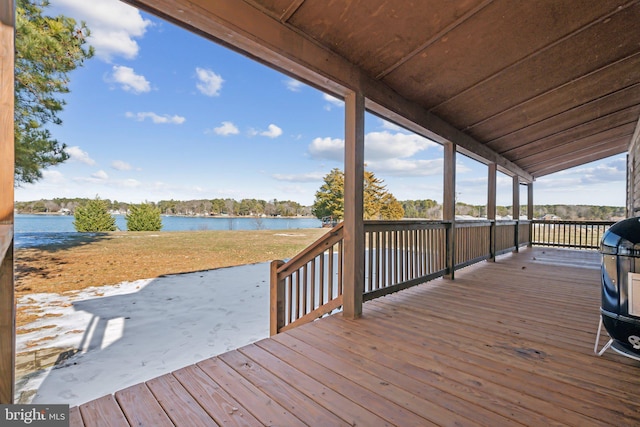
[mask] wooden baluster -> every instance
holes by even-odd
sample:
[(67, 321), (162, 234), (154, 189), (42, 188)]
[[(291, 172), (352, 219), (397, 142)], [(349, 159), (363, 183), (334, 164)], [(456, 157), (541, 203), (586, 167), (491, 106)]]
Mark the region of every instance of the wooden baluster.
[(315, 302), (316, 298), (316, 260), (315, 258), (310, 261), (310, 309), (313, 310), (317, 307)]
[(333, 300), (334, 296), (333, 292), (334, 288), (334, 278), (333, 274), (334, 270), (334, 246), (331, 246), (328, 250), (328, 284), (327, 301)]
[(285, 281), (278, 278), (277, 270), (285, 263), (281, 260), (273, 260), (270, 265), (270, 336), (276, 335), (285, 324)]

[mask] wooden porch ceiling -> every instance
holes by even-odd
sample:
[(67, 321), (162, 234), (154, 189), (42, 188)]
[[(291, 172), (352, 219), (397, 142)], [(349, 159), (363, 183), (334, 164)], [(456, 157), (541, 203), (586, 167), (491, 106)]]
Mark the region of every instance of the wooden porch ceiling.
[(524, 181), (626, 151), (638, 127), (640, 111), (640, 3), (636, 0), (513, 1), (509, 0), (409, 1), (383, 0), (323, 1), (305, 0), (123, 0), (263, 62), (315, 87), (341, 97), (349, 90), (361, 91), (367, 98), (367, 108), (438, 142), (452, 141), (462, 152), (486, 163), (494, 161), (503, 172), (520, 175)]

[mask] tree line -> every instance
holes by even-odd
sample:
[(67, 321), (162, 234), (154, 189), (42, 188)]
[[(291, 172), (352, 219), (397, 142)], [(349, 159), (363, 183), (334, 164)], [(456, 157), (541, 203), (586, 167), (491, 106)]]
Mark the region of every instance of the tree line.
[[(266, 215), (271, 216), (312, 216), (313, 206), (304, 206), (296, 202), (286, 201), (246, 199), (239, 201), (231, 199), (201, 199), (184, 201), (170, 200), (150, 204), (166, 215), (205, 216), (209, 215), (254, 216)], [(542, 218), (547, 215), (566, 220), (612, 220), (624, 218), (626, 214), (625, 207), (585, 205), (534, 205), (534, 218)], [(67, 208), (70, 214), (74, 214), (77, 208), (85, 205), (92, 199), (82, 198), (55, 198), (48, 200), (41, 200), (15, 203), (16, 212), (23, 214), (46, 213), (57, 213)], [(405, 211), (402, 218), (438, 220), (442, 218), (442, 205), (433, 199), (398, 201), (399, 206)], [(456, 214), (481, 218), (486, 216), (486, 205), (474, 205), (458, 202), (456, 206)], [(115, 200), (103, 199), (109, 211), (113, 212), (128, 213), (132, 204)], [(496, 206), (497, 217), (511, 216), (512, 206)], [(520, 209), (521, 213), (526, 214), (528, 206), (522, 205)]]
[[(269, 201), (254, 199), (244, 199), (240, 200), (215, 198), (217, 199), (203, 199), (182, 201), (178, 200), (164, 200), (157, 202), (148, 202), (157, 209), (165, 215), (206, 216), (226, 215), (231, 216), (281, 216), (285, 217), (300, 216), (311, 216), (311, 207), (307, 207), (293, 201), (279, 201), (275, 199)], [(20, 202), (15, 202), (15, 208), (18, 213), (26, 214), (49, 213), (57, 213), (67, 209), (69, 214), (74, 214), (78, 208), (84, 206), (93, 199), (85, 198), (54, 198), (54, 199)], [(108, 210), (112, 212), (127, 213), (134, 204), (108, 199), (102, 199)]]

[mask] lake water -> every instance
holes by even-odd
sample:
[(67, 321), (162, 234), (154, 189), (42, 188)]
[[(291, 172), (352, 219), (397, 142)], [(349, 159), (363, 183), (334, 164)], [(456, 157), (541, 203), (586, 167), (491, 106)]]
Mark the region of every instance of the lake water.
[[(313, 228), (321, 228), (321, 221), (315, 218), (279, 218), (195, 217), (162, 216), (163, 231), (191, 231), (214, 230), (255, 230), (262, 229), (279, 230)], [(30, 247), (54, 243), (61, 243), (78, 235), (73, 225), (74, 217), (57, 215), (34, 215), (16, 214), (15, 219), (15, 247)], [(115, 215), (117, 229), (127, 230), (126, 221), (123, 215)], [(90, 235), (93, 233), (81, 233)]]

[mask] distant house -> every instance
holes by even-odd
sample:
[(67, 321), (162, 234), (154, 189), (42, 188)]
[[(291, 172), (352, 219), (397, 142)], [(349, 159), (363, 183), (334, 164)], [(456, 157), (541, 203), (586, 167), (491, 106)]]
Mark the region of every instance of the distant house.
[(561, 220), (562, 218), (556, 215), (552, 214), (546, 214), (540, 219), (547, 221)]

